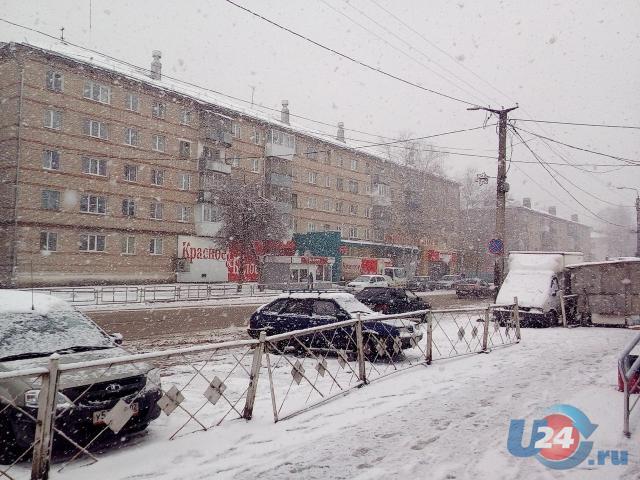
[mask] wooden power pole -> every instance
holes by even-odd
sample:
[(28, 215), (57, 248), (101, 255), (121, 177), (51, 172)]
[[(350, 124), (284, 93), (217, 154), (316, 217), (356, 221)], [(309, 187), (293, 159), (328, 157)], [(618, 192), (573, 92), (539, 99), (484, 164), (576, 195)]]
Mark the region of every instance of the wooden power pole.
[(509, 185), (506, 181), (506, 146), (508, 113), (518, 108), (517, 104), (515, 107), (500, 110), (483, 107), (475, 107), (467, 109), (469, 110), (484, 110), (498, 116), (498, 136), (499, 140), (498, 151), (498, 164), (496, 194), (495, 236), (491, 243), (500, 247), (492, 253), (495, 253), (494, 272), (494, 283), (497, 288), (501, 286), (504, 276), (504, 252), (506, 204), (506, 195), (509, 190)]

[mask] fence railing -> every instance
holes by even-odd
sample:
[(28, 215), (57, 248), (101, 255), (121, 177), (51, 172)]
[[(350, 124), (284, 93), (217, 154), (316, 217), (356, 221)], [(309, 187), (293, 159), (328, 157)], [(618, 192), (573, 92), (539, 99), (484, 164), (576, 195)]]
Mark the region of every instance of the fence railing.
[(637, 393), (640, 388), (640, 355), (631, 355), (631, 353), (640, 343), (640, 332), (626, 347), (619, 357), (618, 362), (618, 371), (623, 384), (623, 393), (624, 397), (623, 404), (623, 432), (625, 436), (630, 437), (630, 415), (640, 399), (640, 394), (631, 405), (630, 398), (631, 393)]
[(283, 290), (288, 289), (287, 284), (277, 285), (246, 284), (239, 290), (236, 284), (178, 284), (174, 285), (115, 286), (77, 287), (62, 287), (38, 288), (34, 291), (55, 296), (77, 306), (124, 304), (133, 304), (224, 299), (230, 299), (251, 296), (259, 297), (272, 296)]
[[(11, 469), (31, 456), (31, 479), (48, 479), (50, 467), (60, 473), (72, 462), (97, 462), (96, 447), (121, 441), (121, 437), (143, 429), (152, 421), (167, 439), (214, 428), (231, 419), (251, 419), (255, 410), (271, 411), (276, 422), (300, 413), (360, 386), (402, 370), (461, 355), (488, 352), (497, 347), (515, 344), (520, 340), (518, 306), (500, 306), (481, 309), (428, 310), (399, 315), (370, 315), (322, 325), (322, 317), (316, 327), (269, 335), (263, 330), (257, 339), (192, 346), (183, 348), (101, 359), (98, 351), (95, 360), (65, 364), (64, 356), (52, 355), (46, 366), (18, 371), (0, 372), (0, 433), (4, 433), (1, 419), (21, 419), (20, 439), (0, 438), (0, 476), (8, 476)], [(19, 380), (21, 386), (18, 393), (7, 386)], [(60, 455), (64, 458), (53, 466), (50, 461)], [(258, 379), (268, 377), (259, 384), (265, 387), (258, 392)]]

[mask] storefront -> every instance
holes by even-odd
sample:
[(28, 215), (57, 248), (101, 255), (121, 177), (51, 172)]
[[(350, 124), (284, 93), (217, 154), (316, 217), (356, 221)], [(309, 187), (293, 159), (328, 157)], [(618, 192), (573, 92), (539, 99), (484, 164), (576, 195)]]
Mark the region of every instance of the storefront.
[(332, 271), (335, 261), (334, 257), (305, 256), (284, 256), (268, 255), (263, 257), (263, 261), (260, 276), (260, 283), (275, 288), (291, 289), (306, 288), (312, 286), (315, 288), (326, 288), (331, 287)]

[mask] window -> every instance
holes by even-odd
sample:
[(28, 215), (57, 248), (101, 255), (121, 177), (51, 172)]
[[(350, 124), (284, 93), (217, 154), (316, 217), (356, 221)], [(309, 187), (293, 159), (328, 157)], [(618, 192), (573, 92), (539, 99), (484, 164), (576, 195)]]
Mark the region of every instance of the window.
[(312, 145), (308, 145), (306, 151), (306, 152), (305, 156), (311, 160), (316, 161), (317, 159), (318, 153), (318, 149), (316, 146)]
[(156, 118), (159, 118), (164, 119), (166, 115), (166, 104), (165, 104), (161, 102), (154, 101), (152, 105), (152, 116)]
[(164, 180), (165, 172), (164, 170), (156, 169), (152, 169), (151, 172), (151, 184), (154, 185), (160, 186), (164, 184)]
[(372, 210), (372, 208), (370, 207), (365, 207), (364, 214), (365, 218), (371, 218)]
[(357, 171), (358, 169), (358, 160), (356, 159), (351, 159), (350, 167), (352, 171)]
[(332, 182), (331, 177), (330, 175), (326, 175), (325, 180), (325, 187), (330, 188), (332, 186)]
[(318, 177), (318, 173), (313, 171), (309, 171), (308, 174), (308, 183), (313, 184), (317, 184)]
[(43, 168), (48, 169), (55, 170), (59, 170), (60, 166), (60, 153), (56, 150), (43, 150)]
[(336, 316), (339, 312), (337, 305), (333, 301), (327, 300), (314, 300), (313, 307), (312, 316)]
[(204, 158), (210, 160), (220, 161), (221, 157), (221, 153), (219, 149), (214, 149), (210, 147), (206, 146), (203, 146), (202, 153), (202, 158)]
[(63, 74), (59, 72), (51, 71), (46, 72), (46, 88), (51, 91), (58, 92), (63, 92)]
[(137, 182), (138, 167), (134, 165), (125, 165), (124, 168), (124, 181)]
[(152, 238), (150, 239), (149, 248), (149, 253), (153, 255), (162, 255), (163, 250), (162, 239), (160, 238)]
[(125, 216), (135, 216), (135, 213), (136, 207), (134, 199), (124, 199), (122, 202), (122, 214)]
[(307, 232), (315, 232), (317, 227), (315, 223), (313, 222), (308, 222), (307, 225)]
[(190, 190), (191, 182), (191, 178), (190, 174), (182, 173), (179, 178), (179, 186), (180, 190)]
[(50, 110), (46, 110), (44, 116), (44, 127), (54, 129), (60, 130), (62, 125), (62, 112), (58, 111)]
[(91, 119), (85, 119), (84, 122), (83, 133), (92, 137), (97, 138), (104, 139), (104, 140), (108, 139), (108, 126), (103, 122)]
[(105, 252), (106, 238), (104, 235), (90, 234), (81, 234), (79, 242), (79, 250), (89, 252)]
[(152, 137), (152, 149), (156, 151), (163, 152), (165, 152), (166, 146), (166, 140), (165, 136), (154, 134)]
[(259, 145), (261, 144), (261, 137), (259, 128), (253, 127), (252, 135), (251, 136), (251, 140), (254, 144)]
[(348, 185), (348, 189), (350, 193), (357, 194), (359, 190), (358, 186), (358, 182), (353, 180), (349, 180)]
[(218, 222), (222, 220), (222, 213), (220, 209), (216, 205), (208, 204), (202, 204), (202, 222)]
[(317, 207), (317, 198), (312, 196), (311, 196), (307, 198), (307, 208), (312, 209), (316, 209)]
[(190, 221), (192, 216), (191, 213), (191, 207), (187, 206), (178, 206), (177, 211), (177, 215), (178, 221), (183, 222), (188, 222)]
[(129, 127), (125, 127), (124, 132), (124, 140), (125, 144), (132, 146), (139, 146), (139, 134), (138, 130)]
[(295, 149), (295, 136), (276, 129), (269, 130), (269, 139), (268, 137), (269, 142), (274, 144), (283, 145), (290, 148)]
[(238, 155), (236, 154), (234, 154), (231, 159), (231, 165), (236, 168), (239, 167), (240, 163), (240, 160)]
[(163, 204), (159, 202), (151, 202), (150, 207), (150, 218), (156, 220), (162, 220), (163, 218)]
[(240, 124), (236, 122), (232, 122), (231, 129), (233, 138), (241, 139), (241, 128)]
[(46, 210), (60, 210), (60, 192), (52, 190), (43, 190), (41, 198), (41, 207)]
[(128, 92), (126, 95), (125, 104), (125, 108), (128, 110), (135, 112), (139, 112), (140, 108), (140, 98), (138, 94)]
[(357, 215), (358, 213), (358, 205), (355, 204), (351, 204), (349, 207), (349, 214), (352, 215)]
[(40, 232), (40, 251), (57, 251), (57, 233), (51, 232)]
[(179, 153), (181, 157), (186, 158), (190, 158), (191, 156), (191, 142), (183, 140), (179, 140)]
[(291, 196), (291, 200), (292, 208), (298, 208), (298, 196), (296, 193), (292, 193)]
[(365, 183), (365, 194), (369, 195), (370, 193), (371, 195), (371, 185), (369, 183)]
[(328, 212), (332, 210), (332, 203), (331, 199), (324, 199), (323, 202), (323, 210)]
[(368, 228), (367, 227), (364, 231), (364, 236), (365, 240), (370, 240), (371, 238), (371, 230)]
[(101, 103), (110, 104), (111, 100), (111, 91), (110, 87), (91, 81), (86, 81), (84, 85), (83, 96), (88, 99), (96, 101)]
[(82, 195), (80, 201), (80, 211), (85, 213), (102, 214), (106, 214), (106, 197), (97, 196), (93, 195)]
[(125, 255), (131, 255), (135, 254), (135, 237), (133, 236), (126, 236), (122, 238), (121, 245), (121, 253)]
[(106, 159), (99, 159), (86, 157), (82, 157), (82, 172), (86, 174), (104, 176), (106, 176), (107, 172), (107, 163)]
[(186, 109), (182, 109), (180, 123), (183, 125), (190, 126), (192, 122), (192, 113), (190, 110)]
[(331, 226), (328, 224), (324, 224), (323, 227), (323, 231), (331, 231)]
[(377, 185), (378, 189), (378, 194), (381, 196), (389, 196), (390, 194), (390, 189), (388, 185), (380, 183), (380, 184)]
[(344, 179), (340, 177), (337, 177), (336, 180), (336, 187), (338, 191), (343, 191), (344, 189)]
[(353, 226), (349, 227), (349, 238), (358, 238), (358, 227), (356, 226)]
[(259, 173), (260, 169), (260, 164), (259, 159), (255, 158), (257, 159), (253, 159), (252, 163), (252, 167), (251, 171), (255, 173)]

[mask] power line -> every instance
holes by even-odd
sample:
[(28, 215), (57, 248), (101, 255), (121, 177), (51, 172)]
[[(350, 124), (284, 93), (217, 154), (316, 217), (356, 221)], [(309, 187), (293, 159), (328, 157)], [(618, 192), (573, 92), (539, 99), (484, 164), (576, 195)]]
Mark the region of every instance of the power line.
[[(558, 185), (577, 203), (584, 209), (592, 215), (602, 221), (608, 224), (615, 226), (624, 228), (628, 228), (630, 226), (617, 224), (606, 219), (600, 216), (591, 210), (587, 207), (574, 196), (551, 172), (545, 164), (533, 150), (529, 146), (527, 143), (524, 143), (525, 147), (529, 150), (532, 155)], [(511, 127), (516, 135), (522, 140), (524, 140), (517, 129), (512, 125)]]
[(640, 130), (640, 126), (622, 125), (593, 124), (593, 123), (568, 122), (558, 121), (545, 120), (533, 119), (526, 119), (514, 118), (513, 121), (530, 122), (540, 123), (545, 124), (554, 124), (576, 126), (598, 127), (603, 128), (631, 129)]
[(576, 146), (569, 144), (538, 134), (529, 131), (519, 127), (517, 129), (535, 136), (539, 138), (547, 140), (573, 149), (598, 155), (610, 158), (624, 162), (634, 165), (640, 165), (640, 161), (630, 159), (623, 157), (607, 154), (600, 152)]
[(452, 100), (471, 106), (478, 106), (476, 103), (470, 102), (463, 99), (446, 94), (423, 86), (368, 64), (364, 62), (311, 39), (303, 35), (261, 15), (243, 6), (238, 4), (231, 0), (224, 0), (228, 3), (276, 27), (308, 42), (318, 47), (378, 73), (408, 85), (433, 94)]

